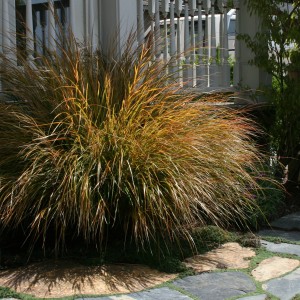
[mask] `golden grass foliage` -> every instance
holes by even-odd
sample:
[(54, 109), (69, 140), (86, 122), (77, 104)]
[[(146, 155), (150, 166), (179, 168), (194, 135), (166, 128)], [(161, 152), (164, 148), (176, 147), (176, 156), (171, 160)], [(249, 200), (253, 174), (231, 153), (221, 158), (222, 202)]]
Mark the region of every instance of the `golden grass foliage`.
[(254, 132), (253, 124), (236, 111), (201, 102), (196, 103), (194, 95), (179, 92), (179, 88), (166, 73), (166, 67), (153, 60), (147, 48), (132, 52), (129, 45), (118, 59), (106, 55), (101, 51), (92, 52), (87, 48), (83, 49), (71, 38), (67, 45), (60, 49), (60, 54), (52, 53), (29, 62), (22, 59), (22, 68), (9, 61), (5, 61), (5, 67), (0, 70), (5, 91), (19, 100), (17, 104), (3, 104), (0, 109), (0, 174), (1, 178), (0, 215), (1, 226), (11, 228), (22, 225), (26, 233), (35, 240), (40, 237), (46, 240), (49, 228), (54, 228), (57, 246), (63, 243), (67, 232), (82, 236), (87, 241), (100, 244), (104, 237), (110, 239), (110, 229), (117, 228), (123, 231), (123, 237), (134, 238), (138, 245), (155, 240), (157, 235), (172, 239), (181, 236), (189, 237), (190, 226), (209, 223), (223, 225), (245, 218), (245, 211), (253, 205), (252, 194), (257, 189), (255, 169), (261, 159), (251, 137)]

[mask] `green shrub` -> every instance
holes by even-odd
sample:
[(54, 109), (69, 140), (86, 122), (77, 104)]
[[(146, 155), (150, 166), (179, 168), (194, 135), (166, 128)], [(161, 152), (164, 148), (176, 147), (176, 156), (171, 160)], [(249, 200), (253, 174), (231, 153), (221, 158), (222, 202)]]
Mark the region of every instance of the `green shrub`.
[(12, 298), (19, 299), (21, 298), (19, 294), (8, 288), (4, 287), (0, 287), (0, 299), (4, 299), (7, 298), (5, 299)]
[(195, 228), (192, 232), (193, 240), (195, 241), (196, 245), (198, 251), (203, 252), (219, 246), (227, 242), (235, 240), (234, 239), (233, 234), (223, 229), (216, 226), (208, 225), (210, 226), (199, 227), (201, 228)]
[(286, 193), (284, 188), (280, 182), (280, 180), (276, 178), (279, 167), (277, 160), (273, 160), (271, 164), (269, 159), (262, 167), (260, 176), (257, 180), (257, 184), (259, 185), (259, 192), (252, 195), (258, 205), (256, 207), (252, 207), (248, 214), (248, 218), (247, 222), (248, 226), (246, 229), (249, 229), (249, 227), (254, 230), (257, 230), (265, 226), (269, 226), (272, 221), (277, 218), (283, 215), (286, 206), (285, 203), (285, 197)]
[(245, 218), (249, 207), (255, 205), (252, 196), (258, 187), (256, 181), (256, 167), (260, 162), (260, 156), (252, 140), (256, 127), (239, 112), (201, 102), (193, 105), (194, 95), (179, 92), (179, 88), (159, 62), (153, 62), (151, 53), (146, 49), (131, 50), (130, 44), (118, 59), (113, 55), (107, 56), (100, 50), (93, 52), (87, 47), (82, 50), (72, 38), (59, 52), (40, 57), (36, 62), (19, 59), (22, 63), (22, 68), (2, 57), (6, 67), (0, 71), (5, 92), (18, 99), (18, 104), (0, 106), (0, 176), (1, 180), (0, 211), (1, 226), (11, 230), (21, 227), (27, 237), (32, 239), (33, 243), (41, 239), (44, 245), (49, 240), (54, 240), (56, 251), (70, 238), (79, 236), (89, 243), (101, 244), (109, 239), (134, 240), (138, 246), (155, 241), (159, 235), (165, 240), (177, 240), (184, 237), (192, 241), (190, 228), (208, 223), (223, 226)]

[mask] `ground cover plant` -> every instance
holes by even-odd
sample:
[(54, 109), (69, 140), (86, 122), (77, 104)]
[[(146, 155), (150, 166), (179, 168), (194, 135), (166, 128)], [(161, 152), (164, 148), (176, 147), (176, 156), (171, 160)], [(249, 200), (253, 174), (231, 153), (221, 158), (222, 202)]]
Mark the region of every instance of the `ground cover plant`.
[(169, 68), (153, 61), (149, 48), (133, 49), (130, 40), (120, 56), (100, 50), (92, 51), (90, 47), (80, 45), (70, 37), (62, 47), (58, 42), (59, 51), (32, 59), (18, 58), (21, 67), (4, 57), (0, 75), (5, 93), (18, 102), (12, 104), (2, 103), (0, 110), (0, 221), (2, 232), (8, 236), (17, 231), (21, 232), (20, 241), (30, 241), (30, 246), (40, 242), (44, 248), (53, 244), (57, 253), (64, 248), (66, 242), (79, 237), (87, 243), (103, 248), (109, 240), (132, 241), (141, 249), (147, 244), (185, 239), (193, 246), (191, 228), (208, 224), (223, 226), (235, 223), (240, 224), (247, 218), (255, 204), (254, 194), (259, 190), (257, 178), (262, 157), (253, 141), (256, 130), (255, 125), (240, 112), (201, 101), (194, 103), (195, 95), (182, 93), (174, 78), (165, 71)]

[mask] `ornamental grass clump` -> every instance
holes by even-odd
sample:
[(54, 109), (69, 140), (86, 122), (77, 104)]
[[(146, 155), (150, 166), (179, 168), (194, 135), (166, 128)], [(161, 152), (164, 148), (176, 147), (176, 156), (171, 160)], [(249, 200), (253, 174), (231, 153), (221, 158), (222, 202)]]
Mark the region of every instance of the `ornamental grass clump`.
[(174, 240), (184, 237), (191, 241), (190, 228), (208, 223), (222, 226), (245, 219), (246, 213), (254, 204), (252, 197), (257, 188), (255, 169), (261, 158), (252, 139), (255, 130), (254, 125), (239, 112), (200, 101), (195, 103), (195, 96), (182, 92), (166, 71), (168, 67), (153, 61), (150, 51), (144, 47), (133, 51), (129, 43), (121, 56), (107, 55), (101, 50), (93, 52), (89, 47), (83, 48), (71, 38), (57, 53), (49, 53), (34, 60), (29, 60), (19, 57), (21, 67), (3, 57), (5, 67), (1, 69), (1, 78), (6, 94), (19, 101), (15, 103), (0, 105), (0, 175), (1, 179), (0, 208), (1, 227), (10, 230), (21, 228), (33, 243), (42, 239), (44, 246), (48, 239), (53, 239), (57, 248), (70, 238), (79, 236), (89, 243), (98, 245), (117, 236), (123, 240), (134, 240), (138, 246), (155, 242), (158, 236), (168, 240)]

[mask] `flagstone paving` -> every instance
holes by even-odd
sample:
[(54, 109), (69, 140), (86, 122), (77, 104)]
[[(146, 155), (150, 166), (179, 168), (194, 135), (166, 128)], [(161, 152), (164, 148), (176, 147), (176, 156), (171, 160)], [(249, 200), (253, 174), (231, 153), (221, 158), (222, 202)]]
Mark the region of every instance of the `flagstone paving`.
[(274, 279), (273, 279), (269, 281), (263, 285), (264, 290), (278, 297), (279, 299), (284, 300), (289, 300), (293, 298), (296, 294), (300, 293), (300, 268), (298, 268), (298, 269), (287, 275), (280, 278)]
[(272, 222), (271, 223), (271, 227), (275, 229), (279, 229), (291, 231), (292, 230), (296, 230), (300, 231), (300, 212), (295, 212), (295, 213), (284, 216)]
[(198, 275), (194, 276), (190, 276), (173, 282), (174, 285), (195, 296), (203, 300), (219, 300), (226, 299), (232, 297), (246, 294), (252, 292), (256, 291), (256, 287), (254, 282), (251, 277), (241, 272), (219, 272), (217, 273), (205, 273)]
[(251, 274), (256, 280), (261, 282), (269, 280), (275, 278), (277, 278), (290, 272), (299, 267), (300, 262), (296, 259), (284, 258), (276, 256), (263, 260), (264, 261), (260, 262), (259, 265), (253, 270), (252, 270)]
[[(95, 298), (90, 298), (87, 300), (151, 300), (155, 299), (166, 300), (172, 300), (176, 299), (181, 300), (188, 300), (193, 299), (175, 290), (165, 287), (161, 287), (163, 288), (158, 288), (145, 291), (142, 292), (132, 293), (129, 295), (120, 295), (103, 297)], [(77, 300), (83, 300), (88, 298), (77, 298)]]
[[(186, 300), (191, 299), (212, 300), (221, 300), (233, 297), (240, 297), (234, 299), (253, 300), (267, 300), (268, 294), (248, 295), (257, 292), (254, 279), (263, 282), (262, 287), (269, 295), (278, 297), (281, 300), (291, 300), (296, 294), (300, 293), (300, 273), (299, 260), (275, 256), (262, 261), (252, 272), (252, 277), (238, 270), (238, 266), (228, 264), (222, 251), (227, 247), (223, 246), (209, 254), (195, 257), (187, 260), (186, 263), (201, 274), (187, 277), (173, 281), (168, 287), (163, 287), (137, 293), (133, 293), (125, 295), (110, 296), (95, 298), (101, 300), (155, 300), (160, 299), (167, 300), (171, 299)], [(258, 233), (263, 237), (271, 236), (293, 241), (300, 241), (300, 213), (296, 213), (289, 216), (286, 216), (272, 223), (275, 229), (265, 229)], [(275, 253), (293, 254), (300, 257), (300, 245), (285, 243), (275, 243), (263, 240), (261, 245), (268, 250)], [(210, 271), (220, 267), (220, 262), (225, 268), (232, 268), (237, 270), (210, 272), (202, 272), (207, 271), (206, 266), (208, 257), (214, 266)], [(231, 251), (234, 255), (236, 252), (236, 260), (240, 259), (237, 254), (237, 247), (235, 251)], [(93, 298), (79, 298), (76, 300), (90, 300)], [(244, 269), (248, 264), (239, 266)], [(205, 265), (201, 266), (201, 259)]]
[[(222, 246), (210, 254), (211, 256), (202, 256), (202, 258), (210, 259), (213, 265), (213, 269), (217, 268), (217, 271), (203, 272), (199, 265), (201, 261), (198, 256), (186, 262), (193, 264), (196, 271), (201, 272), (193, 276), (188, 276), (181, 279), (176, 279), (164, 286), (127, 294), (101, 296), (92, 298), (88, 297), (75, 298), (78, 300), (222, 300), (228, 299), (233, 297), (237, 300), (262, 300), (271, 299), (292, 300), (295, 295), (300, 294), (300, 269), (299, 260), (290, 258), (282, 258), (277, 256), (281, 253), (294, 255), (300, 259), (300, 245), (292, 243), (300, 239), (300, 212), (283, 217), (270, 224), (277, 229), (265, 229), (258, 233), (263, 238), (267, 236), (271, 236), (285, 239), (291, 241), (291, 243), (276, 243), (264, 240), (261, 243), (267, 250), (274, 253), (274, 257), (263, 260), (252, 272), (251, 276), (240, 270), (248, 265), (235, 266), (231, 257), (227, 259), (223, 253), (224, 249), (229, 246)], [(239, 256), (237, 248), (233, 251), (237, 259), (250, 259), (251, 255)], [(255, 281), (262, 281), (262, 289), (258, 290)], [(16, 300), (13, 298), (6, 298), (6, 300)]]
[(237, 300), (241, 300), (239, 299), (244, 300), (264, 300), (268, 297), (267, 296), (266, 294), (262, 294), (260, 295), (252, 296), (240, 298), (236, 299)]
[(300, 242), (300, 231), (289, 231), (274, 229), (264, 229), (259, 232), (259, 235), (262, 237), (266, 236), (271, 237), (282, 239), (283, 239)]
[(279, 253), (291, 254), (295, 255), (300, 256), (300, 245), (291, 244), (285, 243), (275, 243), (262, 240), (262, 246), (264, 247), (269, 251)]
[(218, 248), (208, 252), (202, 255), (196, 255), (192, 257), (188, 258), (184, 261), (185, 266), (192, 269), (198, 273), (201, 273), (205, 271), (210, 271), (223, 268), (224, 269), (240, 269), (247, 268), (250, 263), (250, 258), (255, 257), (255, 251), (247, 247), (243, 247), (236, 243), (226, 243)]

